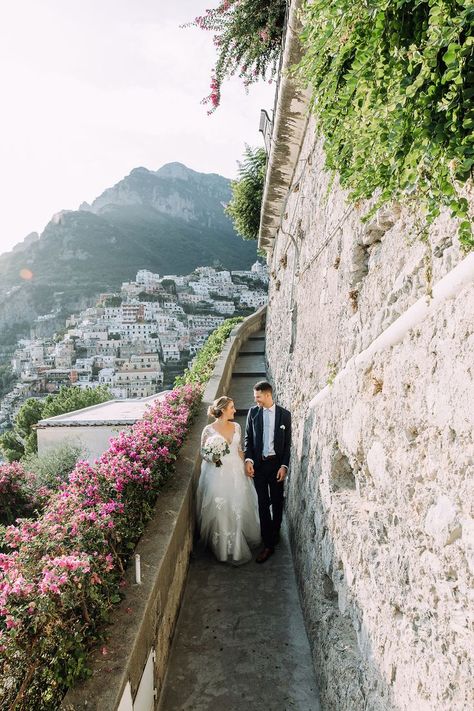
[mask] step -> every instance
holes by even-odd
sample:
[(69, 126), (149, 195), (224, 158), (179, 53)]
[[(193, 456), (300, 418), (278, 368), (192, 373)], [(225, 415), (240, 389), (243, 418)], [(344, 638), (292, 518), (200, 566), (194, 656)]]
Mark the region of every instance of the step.
[(248, 410), (242, 410), (243, 414), (238, 414), (239, 412), (238, 410), (234, 418), (234, 422), (236, 422), (240, 425), (242, 433), (242, 439), (244, 434), (245, 430), (247, 414)]
[(248, 377), (254, 379), (252, 380), (259, 379), (266, 379), (266, 371), (258, 371), (254, 370), (256, 371), (251, 371), (235, 372), (235, 370), (232, 374), (232, 378), (244, 378)]
[(264, 354), (257, 355), (249, 353), (251, 354), (239, 354), (234, 365), (233, 374), (244, 372), (266, 372), (266, 366)]
[(265, 351), (265, 344), (264, 339), (260, 341), (248, 341), (242, 345), (241, 349), (238, 353), (244, 355), (248, 353), (263, 354)]
[(232, 379), (229, 389), (229, 395), (234, 399), (234, 403), (237, 410), (237, 415), (240, 416), (247, 413), (249, 408), (255, 405), (253, 394), (253, 387), (257, 381), (265, 378), (265, 374), (260, 374), (256, 377), (246, 377), (245, 375), (236, 379)]
[(251, 405), (249, 407), (245, 408), (237, 408), (234, 418), (234, 420), (238, 421), (240, 422), (242, 418), (245, 423), (246, 419), (246, 418)]

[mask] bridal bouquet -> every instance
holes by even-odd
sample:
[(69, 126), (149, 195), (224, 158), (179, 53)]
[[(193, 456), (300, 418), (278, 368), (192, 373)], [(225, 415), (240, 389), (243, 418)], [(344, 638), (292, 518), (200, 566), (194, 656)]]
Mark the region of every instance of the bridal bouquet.
[(214, 435), (208, 439), (202, 450), (205, 458), (214, 463), (218, 467), (222, 466), (222, 459), (225, 455), (230, 453), (229, 445), (223, 437), (219, 435)]

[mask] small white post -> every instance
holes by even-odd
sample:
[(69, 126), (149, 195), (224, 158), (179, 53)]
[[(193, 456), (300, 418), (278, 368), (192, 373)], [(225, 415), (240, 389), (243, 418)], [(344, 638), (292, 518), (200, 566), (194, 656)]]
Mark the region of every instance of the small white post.
[(141, 567), (140, 556), (139, 554), (135, 554), (135, 576), (136, 582), (137, 584), (141, 584)]

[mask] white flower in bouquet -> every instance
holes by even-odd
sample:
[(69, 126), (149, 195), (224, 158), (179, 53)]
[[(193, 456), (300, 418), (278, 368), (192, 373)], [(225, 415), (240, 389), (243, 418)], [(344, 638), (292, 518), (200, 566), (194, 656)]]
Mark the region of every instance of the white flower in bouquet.
[(225, 455), (230, 453), (230, 449), (226, 439), (219, 435), (214, 435), (207, 440), (203, 450), (204, 456), (212, 462), (219, 468), (222, 464), (222, 459)]

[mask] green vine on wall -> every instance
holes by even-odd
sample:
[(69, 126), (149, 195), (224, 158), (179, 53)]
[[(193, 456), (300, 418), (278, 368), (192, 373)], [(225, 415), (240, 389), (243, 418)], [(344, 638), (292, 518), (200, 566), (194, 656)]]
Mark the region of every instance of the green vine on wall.
[(371, 216), (381, 205), (393, 200), (421, 204), (425, 209), (427, 227), (438, 216), (443, 206), (449, 206), (452, 216), (459, 219), (459, 239), (466, 249), (474, 249), (474, 242), (467, 198), (461, 195), (462, 186), (473, 176), (474, 156), (474, 6), (472, 0), (370, 0), (355, 3), (351, 0), (307, 0), (302, 10), (304, 56), (295, 71), (313, 90), (312, 107), (324, 138), (327, 168), (339, 172), (341, 185), (350, 191), (351, 200), (366, 199), (376, 196), (376, 203), (367, 216)]

